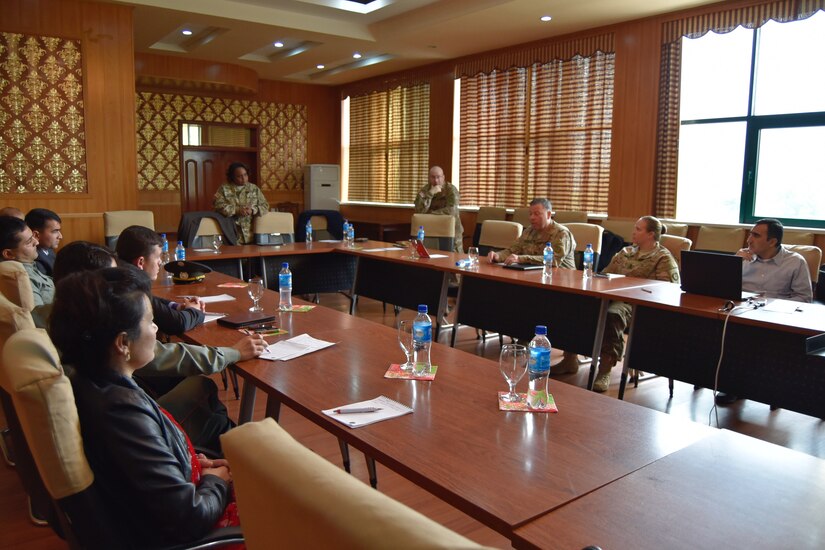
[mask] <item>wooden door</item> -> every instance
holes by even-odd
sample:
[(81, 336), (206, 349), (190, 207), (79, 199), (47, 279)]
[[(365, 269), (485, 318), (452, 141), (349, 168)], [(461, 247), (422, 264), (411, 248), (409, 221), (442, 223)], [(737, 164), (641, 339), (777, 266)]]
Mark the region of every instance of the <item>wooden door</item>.
[(182, 177), (181, 202), (182, 212), (212, 210), (213, 199), (217, 190), (226, 180), (226, 171), (229, 165), (234, 162), (242, 162), (249, 167), (249, 181), (257, 183), (256, 171), (257, 161), (257, 156), (254, 152), (244, 151), (230, 151), (208, 150), (201, 148), (183, 148), (182, 155)]

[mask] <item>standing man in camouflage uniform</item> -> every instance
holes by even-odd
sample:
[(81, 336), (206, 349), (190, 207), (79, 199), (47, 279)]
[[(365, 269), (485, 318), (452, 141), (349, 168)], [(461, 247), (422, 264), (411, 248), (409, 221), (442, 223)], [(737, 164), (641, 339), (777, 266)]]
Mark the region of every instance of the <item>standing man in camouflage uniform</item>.
[[(507, 249), (498, 252), (492, 251), (488, 254), (488, 259), (491, 263), (502, 262), (509, 265), (514, 263), (531, 264), (543, 264), (543, 253), (546, 243), (550, 242), (554, 252), (554, 266), (571, 269), (576, 269), (574, 255), (576, 244), (573, 234), (563, 225), (556, 223), (552, 218), (552, 207), (550, 201), (545, 198), (535, 198), (530, 203), (529, 213), (530, 227), (526, 228), (517, 241)], [(551, 367), (551, 374), (576, 373), (579, 367), (577, 354), (565, 351), (561, 362)]]
[(446, 180), (442, 167), (434, 166), (429, 170), (428, 184), (421, 188), (414, 200), (415, 213), (440, 214), (453, 216), (455, 223), (454, 251), (460, 254), (463, 253), (463, 228), (459, 213), (459, 193), (456, 187)]
[[(680, 283), (680, 277), (677, 264), (670, 252), (659, 244), (662, 231), (662, 223), (654, 216), (642, 216), (635, 224), (632, 236), (633, 245), (624, 248), (613, 257), (603, 273), (621, 274), (626, 276)], [(594, 391), (607, 392), (610, 382), (610, 371), (622, 356), (624, 351), (624, 331), (631, 319), (632, 306), (624, 302), (612, 301), (609, 305), (599, 364), (599, 372), (594, 384)]]
[(269, 212), (269, 205), (259, 187), (253, 183), (249, 183), (248, 168), (242, 163), (232, 163), (227, 171), (227, 178), (228, 182), (223, 184), (216, 192), (213, 203), (215, 211), (234, 220), (238, 234), (239, 244), (247, 244), (252, 242), (252, 216), (261, 216)]

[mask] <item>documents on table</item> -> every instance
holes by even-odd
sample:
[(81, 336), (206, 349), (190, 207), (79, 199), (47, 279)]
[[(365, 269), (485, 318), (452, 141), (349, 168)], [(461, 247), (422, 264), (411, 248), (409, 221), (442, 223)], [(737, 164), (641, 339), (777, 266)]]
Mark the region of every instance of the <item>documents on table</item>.
[(430, 253), (429, 258), (433, 259), (442, 258), (446, 258), (449, 256), (442, 254), (431, 254)]
[[(321, 411), (326, 415), (352, 428), (357, 428), (381, 421), (411, 413), (413, 409), (389, 398), (385, 396), (378, 396), (380, 397), (365, 401), (344, 405)], [(373, 410), (373, 412), (354, 412), (348, 414), (344, 412), (339, 413), (335, 411), (344, 410)]]
[(226, 301), (233, 301), (237, 299), (233, 296), (228, 294), (220, 294), (222, 295), (208, 296), (200, 296), (186, 295), (178, 296), (178, 298), (198, 298), (202, 302), (206, 304), (219, 302)]
[(392, 247), (381, 247), (377, 248), (363, 249), (363, 252), (374, 252), (391, 251), (395, 251), (399, 250), (399, 248), (395, 246), (390, 246)]
[(206, 323), (214, 321), (227, 315), (224, 313), (209, 312), (211, 313), (205, 313), (204, 315), (204, 319), (203, 323)]
[(282, 340), (269, 345), (265, 351), (260, 356), (261, 359), (286, 361), (334, 345), (334, 342), (328, 342), (314, 338), (305, 333), (300, 335), (286, 340)]

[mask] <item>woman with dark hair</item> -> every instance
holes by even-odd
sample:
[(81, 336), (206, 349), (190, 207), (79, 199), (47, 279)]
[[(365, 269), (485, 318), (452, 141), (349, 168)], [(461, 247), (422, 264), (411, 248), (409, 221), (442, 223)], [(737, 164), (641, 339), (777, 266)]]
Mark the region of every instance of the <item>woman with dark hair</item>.
[(233, 218), (236, 225), (240, 243), (243, 244), (252, 242), (252, 216), (261, 216), (269, 212), (269, 206), (259, 187), (249, 182), (248, 167), (242, 163), (237, 162), (231, 164), (227, 171), (227, 181), (217, 191), (214, 198), (214, 210), (222, 215)]
[(97, 271), (68, 274), (59, 283), (48, 331), (65, 364), (72, 368), (72, 381), (84, 442), (84, 449), (95, 476), (95, 484), (119, 532), (136, 547), (152, 547), (196, 540), (216, 527), (238, 524), (235, 504), (231, 502), (231, 475), (226, 460), (211, 460), (195, 452), (187, 436), (171, 416), (137, 386), (131, 375), (153, 359), (156, 332), (149, 300), (150, 282), (144, 273), (134, 269), (107, 268)]

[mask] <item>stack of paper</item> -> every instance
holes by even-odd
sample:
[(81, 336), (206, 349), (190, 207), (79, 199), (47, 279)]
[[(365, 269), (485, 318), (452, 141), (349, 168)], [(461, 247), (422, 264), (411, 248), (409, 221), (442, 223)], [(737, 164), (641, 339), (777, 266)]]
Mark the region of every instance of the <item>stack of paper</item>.
[(328, 342), (310, 337), (308, 334), (303, 334), (293, 338), (279, 341), (269, 345), (264, 353), (260, 355), (261, 359), (285, 361), (334, 345), (334, 342)]
[[(357, 428), (388, 419), (411, 413), (413, 409), (383, 395), (373, 399), (343, 406), (338, 408), (323, 410), (324, 414), (352, 428)], [(350, 413), (346, 411), (360, 411)]]

